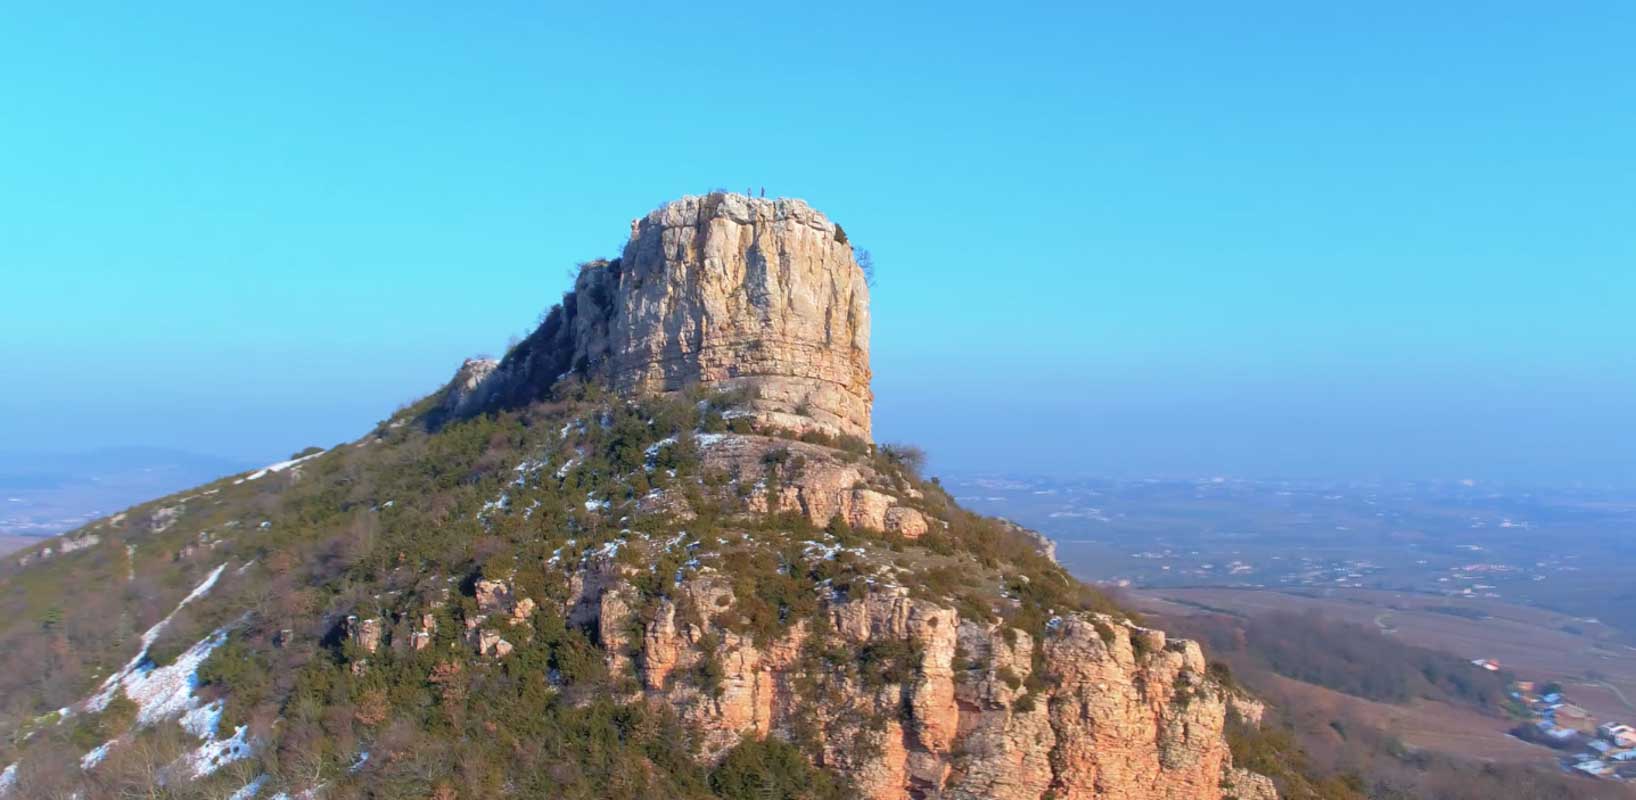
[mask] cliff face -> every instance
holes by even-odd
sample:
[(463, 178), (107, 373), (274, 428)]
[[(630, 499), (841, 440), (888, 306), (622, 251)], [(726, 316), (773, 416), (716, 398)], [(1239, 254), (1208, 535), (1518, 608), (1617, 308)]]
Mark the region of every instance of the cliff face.
[[(571, 591), (559, 610), (569, 625), (586, 628), (605, 649), (609, 675), (630, 676), (624, 699), (668, 706), (702, 735), (706, 761), (716, 759), (748, 735), (800, 740), (869, 798), (1120, 798), (1124, 800), (1209, 800), (1274, 797), (1267, 779), (1233, 768), (1222, 732), (1233, 696), (1209, 676), (1199, 646), (1101, 614), (1070, 611), (1031, 633), (986, 617), (967, 618), (945, 597), (910, 590), (922, 577), (887, 568), (845, 589), (817, 587), (822, 612), (756, 638), (735, 625), (745, 577), (703, 564), (655, 605), (642, 597), (643, 565), (666, 557), (651, 541), (626, 539), (639, 556), (589, 556), (564, 574)], [(574, 289), (539, 329), (498, 365), (468, 362), (446, 393), (449, 410), (526, 403), (568, 373), (599, 381), (630, 397), (695, 386), (754, 389), (744, 413), (776, 430), (870, 437), (869, 299), (865, 280), (837, 226), (802, 202), (715, 194), (675, 201), (634, 222), (621, 259), (583, 264)], [(929, 514), (912, 482), (854, 453), (765, 435), (716, 433), (696, 436), (700, 467), (718, 486), (655, 488), (634, 501), (634, 512), (692, 521), (697, 502), (756, 518), (790, 513), (817, 527), (839, 522), (913, 542), (950, 524)], [(829, 536), (804, 550), (807, 570), (846, 554), (841, 542)], [(1049, 556), (1054, 545), (1043, 536), (1006, 524)], [(861, 669), (849, 665), (856, 655), (883, 653), (873, 663)], [(493, 654), (492, 642), (472, 640), (479, 653)]]
[[(884, 800), (907, 798), (1120, 798), (1124, 800), (1217, 800), (1224, 797), (1275, 797), (1265, 779), (1233, 768), (1222, 734), (1230, 698), (1207, 674), (1199, 646), (1099, 614), (1060, 618), (1037, 638), (1002, 625), (964, 620), (954, 608), (910, 596), (907, 588), (886, 586), (855, 598), (838, 591), (826, 597), (820, 625), (802, 622), (775, 639), (759, 642), (720, 623), (733, 617), (737, 601), (731, 577), (706, 571), (682, 583), (644, 624), (632, 625), (640, 599), (627, 577), (636, 574), (609, 559), (593, 559), (582, 567), (563, 613), (592, 627), (609, 650), (609, 671), (638, 676), (640, 698), (670, 706), (703, 736), (706, 759), (723, 752), (747, 734), (818, 740), (824, 764), (852, 778), (862, 796)], [(839, 654), (893, 649), (903, 661), (898, 669), (862, 675), (833, 667)], [(694, 680), (708, 665), (720, 678), (713, 687)]]
[(799, 432), (816, 431), (831, 435), (870, 436), (869, 310), (867, 282), (838, 226), (801, 201), (719, 193), (676, 200), (633, 222), (630, 238), (620, 259), (583, 264), (574, 289), (529, 339), (508, 355), (485, 386), (459, 408), (468, 411), (495, 404), (521, 404), (537, 398), (559, 377), (575, 372), (629, 393), (672, 391), (693, 385), (754, 390), (750, 410), (758, 421)]

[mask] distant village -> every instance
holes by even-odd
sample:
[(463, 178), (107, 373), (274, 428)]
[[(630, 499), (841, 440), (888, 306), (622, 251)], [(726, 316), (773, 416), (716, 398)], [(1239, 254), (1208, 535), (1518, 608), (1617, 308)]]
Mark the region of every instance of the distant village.
[[(1516, 681), (1511, 685), (1510, 696), (1528, 712), (1531, 721), (1514, 731), (1520, 738), (1549, 746), (1566, 753), (1560, 760), (1564, 769), (1611, 780), (1624, 781), (1636, 780), (1636, 728), (1622, 722), (1608, 721), (1600, 723), (1585, 709), (1569, 701), (1559, 685), (1552, 683), (1537, 686), (1533, 681)], [(1498, 663), (1484, 659), (1477, 659), (1472, 662), (1483, 669), (1499, 670)]]

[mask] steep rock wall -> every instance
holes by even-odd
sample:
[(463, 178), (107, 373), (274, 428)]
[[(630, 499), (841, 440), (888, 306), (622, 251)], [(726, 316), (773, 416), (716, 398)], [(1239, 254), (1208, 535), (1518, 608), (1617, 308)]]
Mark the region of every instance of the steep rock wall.
[[(1064, 618), (1037, 637), (989, 623), (962, 620), (955, 609), (912, 597), (902, 588), (880, 589), (860, 598), (833, 597), (817, 631), (804, 621), (792, 625), (776, 640), (759, 643), (683, 608), (730, 612), (735, 599), (729, 578), (704, 572), (681, 585), (631, 640), (636, 590), (618, 578), (613, 563), (592, 563), (567, 608), (593, 625), (610, 652), (610, 671), (638, 676), (639, 696), (671, 707), (701, 733), (706, 758), (723, 752), (748, 733), (820, 741), (820, 762), (850, 776), (863, 796), (877, 800), (919, 798), (1037, 800), (1044, 797), (1137, 800), (1224, 800), (1223, 787), (1253, 787), (1267, 797), (1265, 780), (1233, 768), (1223, 735), (1229, 696), (1208, 674), (1198, 645), (1100, 615)], [(826, 657), (895, 643), (907, 645), (912, 667), (899, 682), (862, 680), (857, 674), (826, 667)], [(719, 681), (713, 689), (694, 680), (707, 659), (715, 660)]]
[(566, 374), (578, 373), (629, 393), (673, 391), (692, 385), (754, 390), (749, 410), (758, 420), (795, 431), (870, 437), (869, 307), (867, 282), (838, 226), (802, 201), (718, 193), (676, 200), (633, 222), (630, 238), (620, 259), (583, 264), (574, 289), (529, 338), (512, 351), (477, 390), (463, 392), (454, 413), (530, 402)]

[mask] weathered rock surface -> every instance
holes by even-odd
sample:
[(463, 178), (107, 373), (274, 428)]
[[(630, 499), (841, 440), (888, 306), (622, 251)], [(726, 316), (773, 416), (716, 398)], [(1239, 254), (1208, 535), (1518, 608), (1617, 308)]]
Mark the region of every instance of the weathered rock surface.
[[(991, 623), (962, 620), (955, 609), (912, 597), (902, 588), (878, 589), (862, 597), (831, 596), (816, 632), (804, 621), (789, 626), (774, 640), (758, 643), (717, 622), (730, 617), (735, 601), (729, 577), (704, 570), (679, 585), (631, 639), (634, 590), (610, 559), (594, 559), (584, 567), (564, 612), (587, 621), (608, 646), (610, 669), (637, 674), (641, 697), (670, 707), (700, 732), (705, 758), (716, 758), (747, 734), (817, 738), (822, 763), (852, 777), (863, 797), (887, 800), (906, 798), (1119, 798), (1123, 800), (1210, 800), (1276, 797), (1268, 780), (1233, 768), (1223, 735), (1229, 692), (1209, 677), (1198, 645), (1098, 614), (1061, 619), (1037, 636)], [(853, 653), (893, 645), (907, 662), (895, 681), (866, 679), (826, 661), (825, 653)], [(707, 672), (717, 676), (713, 684), (698, 678)]]
[(1276, 787), (1270, 778), (1242, 769), (1235, 768), (1229, 771), (1223, 780), (1221, 796), (1225, 800), (1277, 800), (1278, 796)]
[(443, 409), (446, 414), (455, 414), (472, 403), (481, 385), (496, 369), (499, 365), (498, 361), (486, 358), (472, 358), (463, 362), (445, 391), (443, 403)]
[(630, 238), (620, 259), (583, 264), (574, 289), (531, 336), (515, 348), (479, 385), (465, 390), (459, 375), (446, 400), (457, 414), (535, 400), (559, 378), (574, 372), (628, 392), (665, 392), (696, 385), (754, 390), (748, 409), (757, 420), (781, 428), (869, 438), (872, 397), (868, 353), (870, 325), (867, 282), (838, 226), (802, 201), (716, 193), (676, 200), (633, 222)]
[(349, 615), (344, 622), (344, 632), (348, 640), (357, 646), (362, 652), (373, 654), (378, 650), (382, 642), (384, 630), (381, 620), (377, 618), (367, 618), (361, 619), (357, 616)]
[[(731, 575), (696, 560), (656, 595), (642, 565), (641, 533), (610, 548), (593, 550), (566, 572), (567, 595), (552, 595), (543, 613), (559, 614), (601, 646), (619, 699), (668, 706), (698, 734), (704, 760), (715, 760), (747, 735), (772, 735), (804, 743), (822, 765), (845, 774), (866, 798), (1205, 800), (1276, 797), (1268, 780), (1233, 768), (1223, 733), (1231, 703), (1241, 717), (1254, 713), (1209, 674), (1199, 646), (1106, 615), (1086, 613), (1053, 619), (1040, 630), (1022, 631), (985, 618), (963, 620), (951, 601), (929, 599), (892, 580), (817, 585), (819, 612), (785, 622), (773, 633), (750, 624)], [(751, 516), (792, 513), (821, 528), (837, 517), (852, 528), (918, 538), (947, 523), (930, 516), (925, 498), (900, 471), (840, 437), (870, 438), (869, 310), (866, 282), (840, 229), (800, 200), (764, 200), (722, 193), (671, 202), (634, 223), (620, 259), (584, 264), (563, 303), (498, 365), (469, 361), (451, 384), (442, 410), (454, 414), (527, 404), (567, 375), (602, 382), (626, 396), (702, 387), (753, 389), (743, 410), (759, 424), (755, 434), (694, 433), (702, 476), (695, 487), (668, 484), (650, 450), (648, 468), (657, 485), (634, 502), (635, 512), (689, 518), (693, 501)], [(474, 586), (477, 613), (464, 620), (470, 642), (484, 655), (504, 657), (535, 606), (502, 581), (480, 580)], [(833, 448), (770, 435), (768, 428), (832, 436)], [(1046, 555), (1052, 542), (1025, 530)]]
[[(742, 490), (729, 493), (722, 499), (739, 498), (745, 511), (756, 513), (798, 513), (820, 528), (838, 516), (852, 528), (900, 534), (915, 540), (930, 528), (926, 516), (906, 502), (911, 492), (874, 468), (867, 459), (830, 448), (796, 441), (757, 435), (724, 434), (712, 436), (700, 447), (705, 471), (723, 475)], [(674, 499), (657, 496), (649, 500), (649, 508), (661, 507)]]

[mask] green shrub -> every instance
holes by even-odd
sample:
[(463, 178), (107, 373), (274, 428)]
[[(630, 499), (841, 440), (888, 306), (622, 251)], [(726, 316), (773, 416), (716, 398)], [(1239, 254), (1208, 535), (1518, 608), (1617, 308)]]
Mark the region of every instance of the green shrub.
[(811, 765), (795, 745), (773, 738), (747, 738), (729, 751), (721, 763), (710, 775), (710, 789), (719, 797), (731, 800), (836, 800), (851, 796), (834, 776)]

